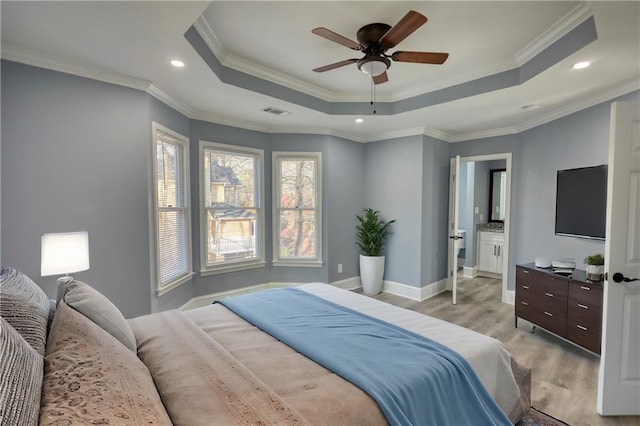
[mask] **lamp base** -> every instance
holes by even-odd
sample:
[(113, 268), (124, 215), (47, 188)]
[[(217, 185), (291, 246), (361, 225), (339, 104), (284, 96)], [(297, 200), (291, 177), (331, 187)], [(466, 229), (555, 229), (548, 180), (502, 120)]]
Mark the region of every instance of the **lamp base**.
[(74, 280), (73, 276), (66, 275), (57, 279), (57, 288), (56, 301), (57, 303), (61, 300), (64, 295), (66, 287), (66, 286)]

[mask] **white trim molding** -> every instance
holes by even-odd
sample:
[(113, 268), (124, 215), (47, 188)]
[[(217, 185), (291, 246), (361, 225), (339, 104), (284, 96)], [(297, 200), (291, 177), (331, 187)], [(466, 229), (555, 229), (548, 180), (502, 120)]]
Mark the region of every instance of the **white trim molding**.
[(412, 286), (387, 280), (383, 281), (383, 292), (418, 301), (426, 300), (439, 294), (446, 290), (447, 279), (441, 280), (419, 288)]

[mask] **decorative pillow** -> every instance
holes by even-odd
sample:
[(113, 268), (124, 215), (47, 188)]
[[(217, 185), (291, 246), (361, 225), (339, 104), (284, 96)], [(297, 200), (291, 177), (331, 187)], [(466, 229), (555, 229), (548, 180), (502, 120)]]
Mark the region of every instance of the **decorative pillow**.
[(5, 425), (37, 425), (40, 406), (41, 388), (43, 376), (43, 358), (4, 318), (0, 317), (0, 424)]
[(171, 424), (148, 370), (141, 360), (115, 338), (89, 319), (68, 306), (63, 300), (59, 302), (51, 329), (45, 360), (45, 373), (42, 388), (42, 404), (40, 414), (40, 425), (68, 425), (111, 424), (118, 425)]
[(13, 268), (3, 268), (0, 272), (0, 315), (43, 357), (47, 336), (47, 327), (50, 310), (49, 299), (42, 289), (23, 273)]
[(65, 284), (65, 288), (62, 292), (62, 299), (71, 307), (91, 320), (117, 339), (130, 350), (136, 353), (136, 341), (132, 331), (129, 325), (124, 317), (117, 307), (103, 295), (88, 285), (82, 282), (75, 280)]

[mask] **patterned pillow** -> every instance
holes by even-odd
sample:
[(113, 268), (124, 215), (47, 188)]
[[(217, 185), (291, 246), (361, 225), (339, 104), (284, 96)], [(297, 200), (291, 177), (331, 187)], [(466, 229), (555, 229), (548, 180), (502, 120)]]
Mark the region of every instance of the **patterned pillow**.
[(117, 339), (124, 345), (134, 353), (136, 353), (137, 347), (135, 337), (129, 325), (124, 317), (117, 307), (103, 295), (89, 285), (79, 281), (74, 281), (64, 284), (65, 288), (62, 292), (62, 297), (68, 306), (79, 312), (91, 320)]
[(47, 327), (50, 310), (50, 303), (48, 297), (39, 286), (23, 273), (13, 268), (3, 268), (0, 272), (0, 314), (40, 355), (44, 355), (47, 336)]
[(139, 358), (116, 339), (88, 318), (68, 306), (63, 300), (58, 304), (50, 333), (45, 360), (45, 372), (42, 388), (42, 405), (40, 413), (40, 425), (70, 425), (105, 424), (140, 425), (144, 424), (167, 425), (171, 424), (148, 370)]
[(37, 425), (40, 406), (41, 389), (43, 369), (43, 358), (36, 351), (4, 318), (0, 317), (0, 424), (5, 425)]

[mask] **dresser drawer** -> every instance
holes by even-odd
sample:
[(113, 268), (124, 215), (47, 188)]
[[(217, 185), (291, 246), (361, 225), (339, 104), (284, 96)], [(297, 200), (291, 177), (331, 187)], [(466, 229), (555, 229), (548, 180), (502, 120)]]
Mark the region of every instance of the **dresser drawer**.
[(552, 275), (548, 273), (541, 272), (519, 267), (516, 270), (516, 281), (518, 289), (520, 289), (538, 294), (542, 296), (550, 294), (553, 295), (547, 297), (557, 297), (566, 299), (568, 295), (568, 279)]
[(598, 354), (601, 352), (601, 328), (599, 323), (595, 327), (588, 324), (586, 325), (571, 317), (567, 321), (566, 337), (570, 340)]
[(542, 327), (560, 336), (565, 337), (566, 333), (566, 317), (563, 312), (553, 312), (547, 309), (542, 309), (531, 305), (527, 302), (521, 300), (516, 303), (515, 310), (515, 315), (541, 327)]
[(569, 284), (569, 298), (570, 302), (570, 307), (579, 304), (592, 311), (596, 310), (601, 313), (601, 311), (603, 300), (603, 291), (602, 287), (593, 284), (571, 281)]
[(562, 337), (566, 337), (566, 329), (567, 319), (563, 312), (556, 312), (546, 309), (538, 310), (540, 309), (532, 309), (529, 320), (534, 323)]

